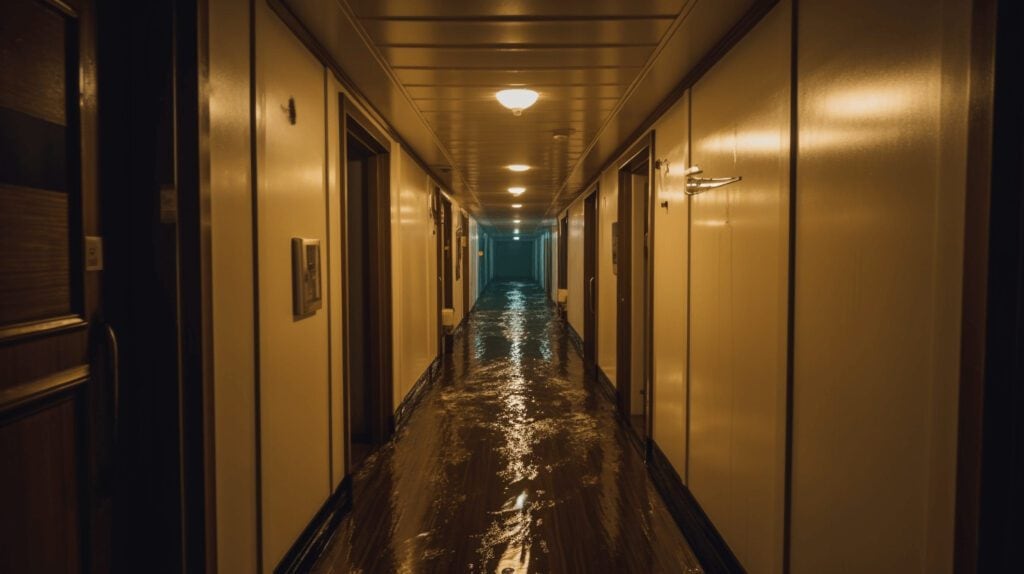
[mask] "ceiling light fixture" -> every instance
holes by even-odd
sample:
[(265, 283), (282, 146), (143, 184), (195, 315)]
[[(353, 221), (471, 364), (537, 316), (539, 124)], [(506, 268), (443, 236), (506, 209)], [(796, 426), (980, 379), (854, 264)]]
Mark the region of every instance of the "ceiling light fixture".
[(528, 165), (522, 164), (511, 164), (506, 166), (506, 170), (507, 169), (514, 172), (523, 172), (527, 171), (532, 168)]
[(511, 207), (515, 209), (518, 209), (522, 207), (522, 204), (516, 203), (517, 204), (512, 204)]
[(515, 234), (519, 234), (520, 232), (521, 231), (517, 228), (515, 228), (514, 231)]
[(515, 116), (520, 116), (523, 110), (529, 108), (537, 101), (539, 94), (535, 91), (527, 89), (507, 89), (496, 92), (496, 97), (503, 106), (511, 110)]
[(515, 218), (514, 223), (521, 223), (521, 220), (520, 219), (516, 219)]
[(513, 239), (517, 241), (520, 240), (520, 237), (516, 236)]
[(512, 195), (516, 196), (520, 195), (526, 191), (526, 187), (511, 187), (509, 188), (508, 189), (509, 193), (514, 194)]

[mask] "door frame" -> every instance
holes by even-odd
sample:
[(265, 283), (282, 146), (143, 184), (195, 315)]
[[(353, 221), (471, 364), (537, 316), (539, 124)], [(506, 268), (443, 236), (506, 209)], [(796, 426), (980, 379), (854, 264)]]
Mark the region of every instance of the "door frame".
[[(393, 389), (392, 294), (392, 275), (390, 220), (390, 140), (353, 103), (344, 93), (339, 93), (340, 158), (342, 190), (341, 207), (344, 211), (340, 218), (343, 241), (342, 290), (342, 320), (347, 329), (350, 305), (349, 299), (351, 275), (349, 270), (347, 213), (349, 202), (347, 163), (349, 137), (354, 137), (376, 154), (370, 160), (371, 172), (367, 187), (377, 191), (365, 197), (366, 211), (372, 215), (365, 223), (368, 229), (366, 247), (371, 255), (368, 260), (369, 278), (366, 291), (367, 305), (371, 308), (366, 370), (377, 384), (371, 385), (371, 441), (378, 447), (390, 438), (395, 428)], [(350, 396), (350, 337), (347, 331), (343, 348), (343, 394), (345, 401), (343, 428), (345, 446), (345, 475), (352, 473), (350, 418), (351, 401)]]
[(584, 368), (589, 376), (596, 376), (597, 353), (598, 293), (598, 262), (599, 188), (595, 186), (590, 194), (584, 198), (584, 231), (583, 284), (584, 304), (584, 325), (583, 330)]
[[(650, 263), (653, 253), (650, 238), (653, 234), (652, 190), (654, 183), (654, 131), (643, 137), (625, 154), (619, 163), (618, 174), (617, 277), (616, 374), (617, 402), (620, 412), (636, 439), (640, 440), (646, 453), (649, 446), (653, 423), (652, 411), (653, 383), (651, 379), (651, 315), (652, 267)], [(643, 436), (636, 435), (631, 422), (632, 395), (632, 309), (633, 297), (632, 280), (633, 200), (632, 177), (646, 162), (648, 179), (646, 208), (644, 216), (647, 226), (647, 262), (644, 278), (644, 348), (644, 375), (648, 382), (643, 399), (644, 409)]]

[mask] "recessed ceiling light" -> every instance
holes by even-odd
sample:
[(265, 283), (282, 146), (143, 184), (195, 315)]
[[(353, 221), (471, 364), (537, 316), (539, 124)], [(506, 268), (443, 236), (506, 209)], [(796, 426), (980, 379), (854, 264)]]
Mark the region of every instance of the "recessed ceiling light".
[(514, 231), (515, 234), (519, 234), (520, 232), (521, 231), (517, 228), (515, 228)]
[(520, 237), (519, 236), (515, 236), (513, 239), (518, 241), (519, 239), (520, 241)]
[(520, 219), (516, 219), (515, 218), (514, 223), (521, 223), (521, 220)]
[(511, 164), (506, 166), (506, 170), (507, 169), (514, 172), (523, 172), (527, 171), (532, 168), (528, 165), (520, 164)]
[(511, 187), (507, 190), (512, 194), (516, 196), (517, 196), (525, 192), (527, 190), (523, 187)]
[(517, 204), (512, 204), (512, 208), (518, 209), (522, 207), (522, 204), (516, 203)]
[(523, 110), (529, 108), (537, 101), (539, 94), (535, 91), (527, 89), (506, 89), (496, 93), (496, 97), (501, 104), (512, 111), (514, 115), (519, 116)]

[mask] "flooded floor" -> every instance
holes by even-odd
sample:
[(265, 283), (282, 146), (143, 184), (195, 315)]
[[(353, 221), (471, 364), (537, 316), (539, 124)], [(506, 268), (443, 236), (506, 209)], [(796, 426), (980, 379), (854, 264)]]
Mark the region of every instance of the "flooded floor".
[(396, 438), (375, 454), (353, 478), (353, 508), (339, 525), (315, 572), (559, 573), (700, 572), (695, 558), (650, 481), (639, 453), (619, 426), (611, 403), (585, 377), (581, 360), (540, 287), (526, 283), (498, 283), (490, 286), (459, 335), (439, 377)]

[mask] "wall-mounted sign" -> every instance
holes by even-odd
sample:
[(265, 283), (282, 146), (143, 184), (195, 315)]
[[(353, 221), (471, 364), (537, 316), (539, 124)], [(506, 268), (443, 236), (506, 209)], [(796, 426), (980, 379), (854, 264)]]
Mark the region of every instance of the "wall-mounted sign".
[(293, 306), (293, 313), (296, 318), (303, 318), (311, 316), (322, 307), (320, 256), (320, 239), (292, 238)]

